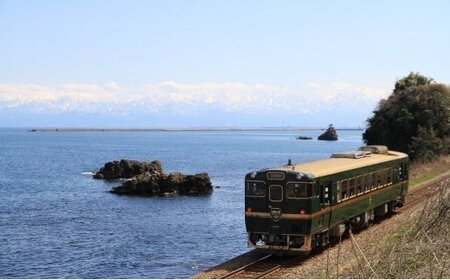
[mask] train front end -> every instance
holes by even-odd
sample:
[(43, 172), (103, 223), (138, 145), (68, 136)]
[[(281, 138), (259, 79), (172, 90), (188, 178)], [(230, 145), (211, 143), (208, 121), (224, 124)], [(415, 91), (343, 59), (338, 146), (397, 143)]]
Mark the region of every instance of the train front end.
[(260, 250), (281, 253), (295, 253), (299, 254), (311, 252), (311, 217), (313, 206), (313, 202), (312, 198), (316, 195), (317, 191), (314, 181), (314, 177), (310, 174), (306, 174), (292, 170), (279, 168), (281, 169), (269, 169), (247, 174), (245, 178), (245, 216), (246, 228), (248, 235), (248, 246)]

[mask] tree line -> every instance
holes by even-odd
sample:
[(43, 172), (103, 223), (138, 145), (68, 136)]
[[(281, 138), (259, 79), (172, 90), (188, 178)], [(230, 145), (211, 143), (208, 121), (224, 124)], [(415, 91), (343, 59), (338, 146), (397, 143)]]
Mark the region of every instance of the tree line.
[(450, 86), (436, 82), (431, 78), (426, 77), (418, 73), (411, 72), (410, 74), (396, 82), (392, 94), (386, 99), (381, 100), (378, 104), (371, 117), (367, 121), (367, 128), (363, 134), (363, 139), (366, 144), (371, 145), (387, 145), (389, 149), (404, 152), (408, 154), (411, 160), (431, 161), (440, 155), (447, 155), (450, 151)]

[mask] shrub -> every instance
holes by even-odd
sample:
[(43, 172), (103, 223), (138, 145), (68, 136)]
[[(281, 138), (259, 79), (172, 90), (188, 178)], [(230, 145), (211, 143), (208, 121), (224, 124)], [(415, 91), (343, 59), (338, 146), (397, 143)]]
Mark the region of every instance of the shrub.
[(408, 76), (396, 82), (395, 87), (391, 95), (385, 100), (380, 101), (372, 117), (367, 120), (368, 126), (363, 135), (363, 139), (365, 143), (371, 145), (378, 144), (388, 146), (391, 150), (395, 150), (408, 153), (412, 160), (433, 160), (436, 156), (450, 153), (450, 87), (444, 84), (435, 83), (433, 79), (423, 76), (418, 73), (410, 73)]

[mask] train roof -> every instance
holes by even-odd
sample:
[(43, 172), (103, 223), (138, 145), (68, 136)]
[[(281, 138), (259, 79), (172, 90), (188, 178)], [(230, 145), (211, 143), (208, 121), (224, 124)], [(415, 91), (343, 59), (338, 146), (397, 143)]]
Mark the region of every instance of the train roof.
[(298, 171), (298, 172), (310, 174), (316, 177), (321, 177), (363, 167), (365, 167), (378, 164), (407, 158), (408, 156), (404, 153), (393, 151), (387, 151), (382, 154), (369, 153), (360, 157), (334, 157), (327, 159), (303, 163), (288, 165), (278, 168), (271, 169), (271, 170)]

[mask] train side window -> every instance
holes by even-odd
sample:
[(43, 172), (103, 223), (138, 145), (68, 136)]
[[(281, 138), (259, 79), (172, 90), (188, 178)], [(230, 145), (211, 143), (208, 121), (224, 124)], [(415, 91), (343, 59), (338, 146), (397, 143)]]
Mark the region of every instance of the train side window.
[(365, 174), (364, 177), (364, 191), (366, 192), (370, 190), (371, 186), (371, 178), (370, 174)]
[(381, 187), (383, 184), (384, 173), (383, 170), (379, 170), (381, 171), (377, 171), (377, 187)]
[(375, 189), (377, 186), (377, 176), (376, 172), (372, 172), (374, 173), (371, 173), (371, 179), (372, 177), (371, 184), (371, 189)]
[(343, 201), (345, 199), (348, 198), (348, 180), (345, 180), (341, 181), (341, 197)]
[(387, 184), (391, 184), (392, 182), (392, 169), (390, 168), (386, 170), (386, 182)]
[(314, 183), (311, 184), (312, 188), (312, 196), (316, 197), (320, 195), (319, 194), (318, 186)]
[(358, 176), (356, 180), (357, 188), (357, 194), (359, 194), (363, 193), (363, 178), (365, 177), (361, 176)]
[(356, 195), (356, 187), (355, 180), (356, 182), (355, 178), (351, 178), (349, 181), (349, 196), (351, 197), (355, 195)]
[(337, 195), (337, 202), (340, 202), (341, 200), (341, 181), (339, 181), (338, 183), (337, 181), (336, 187), (337, 193), (336, 191)]
[(266, 192), (266, 187), (264, 182), (247, 181), (246, 184), (245, 192), (246, 196), (263, 197), (265, 196)]

